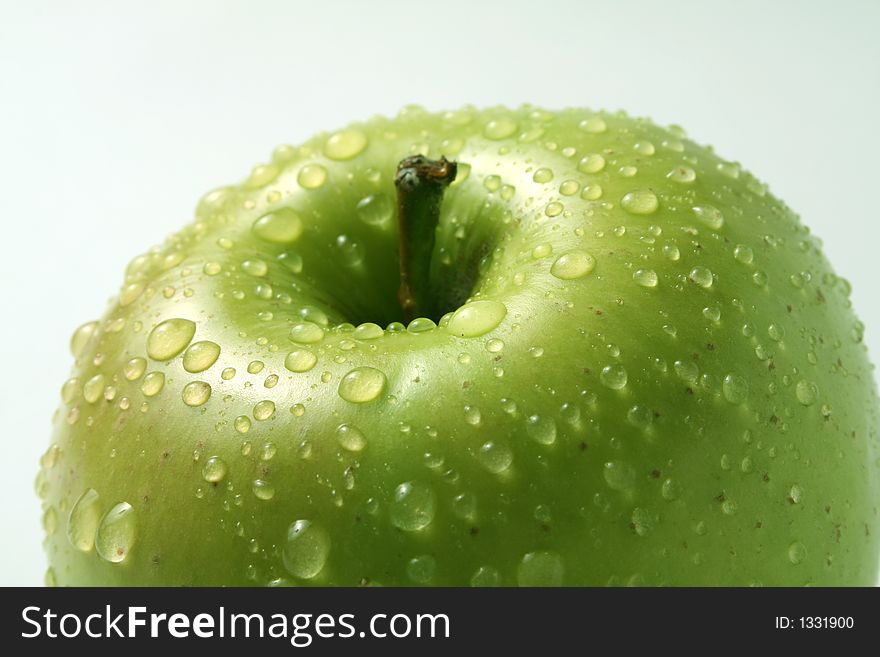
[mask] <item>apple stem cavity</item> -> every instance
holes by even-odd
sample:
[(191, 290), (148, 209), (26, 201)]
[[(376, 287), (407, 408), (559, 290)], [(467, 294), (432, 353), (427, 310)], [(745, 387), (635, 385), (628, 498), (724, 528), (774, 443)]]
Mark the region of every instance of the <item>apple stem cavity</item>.
[(430, 268), (440, 210), (445, 188), (454, 181), (457, 173), (457, 163), (449, 161), (443, 156), (438, 160), (432, 160), (420, 154), (400, 160), (395, 177), (399, 230), (400, 282), (398, 301), (407, 321), (426, 315), (431, 311)]

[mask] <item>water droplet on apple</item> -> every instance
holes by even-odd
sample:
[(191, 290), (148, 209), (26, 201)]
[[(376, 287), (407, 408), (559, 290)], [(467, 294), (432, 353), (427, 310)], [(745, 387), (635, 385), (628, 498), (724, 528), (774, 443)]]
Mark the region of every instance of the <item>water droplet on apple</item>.
[(732, 373), (728, 373), (724, 378), (722, 382), (722, 394), (727, 401), (733, 404), (741, 404), (746, 400), (748, 393), (748, 383), (744, 378)]
[(768, 334), (771, 339), (776, 342), (779, 342), (783, 340), (785, 336), (785, 329), (780, 325), (772, 323), (768, 327)]
[(807, 555), (807, 550), (803, 543), (796, 541), (791, 544), (788, 549), (788, 556), (789, 560), (793, 565), (797, 565), (803, 562)]
[(604, 478), (608, 486), (613, 490), (625, 490), (634, 486), (636, 477), (634, 468), (627, 463), (620, 461), (611, 461), (604, 464), (603, 472)]
[(152, 397), (158, 395), (164, 387), (165, 383), (165, 376), (163, 372), (160, 372), (150, 372), (145, 376), (141, 386), (141, 390), (144, 395), (148, 397)]
[(303, 344), (310, 344), (318, 342), (324, 337), (324, 330), (316, 323), (309, 321), (303, 321), (294, 325), (290, 330), (289, 337), (291, 341)]
[(269, 419), (275, 413), (275, 404), (270, 400), (263, 400), (256, 403), (253, 409), (253, 418), (259, 421), (264, 421)]
[(411, 481), (400, 484), (395, 490), (389, 511), (391, 524), (404, 531), (418, 531), (428, 526), (434, 519), (436, 508), (436, 495), (432, 488), (420, 482)]
[(210, 483), (217, 483), (225, 479), (228, 469), (226, 462), (218, 456), (212, 456), (206, 460), (202, 470), (202, 475), (204, 480)]
[(561, 214), (564, 210), (564, 205), (560, 202), (556, 201), (552, 201), (546, 205), (545, 210), (545, 215), (549, 217), (555, 217)]
[(341, 379), (338, 389), (338, 393), (341, 398), (352, 403), (365, 403), (370, 402), (378, 398), (385, 388), (387, 381), (384, 373), (372, 367), (359, 367), (350, 371)]
[(631, 524), (632, 528), (638, 536), (643, 537), (647, 536), (652, 533), (657, 524), (658, 520), (657, 514), (647, 509), (636, 507), (631, 516)]
[(622, 208), (628, 213), (636, 215), (649, 215), (655, 213), (659, 207), (659, 203), (656, 195), (650, 190), (636, 190), (628, 193), (623, 196), (620, 203)]
[(288, 244), (297, 240), (303, 232), (303, 222), (300, 216), (290, 208), (283, 208), (264, 215), (256, 220), (252, 226), (253, 233), (267, 242), (279, 244)]
[(627, 385), (628, 375), (626, 370), (621, 364), (611, 364), (606, 366), (601, 370), (600, 377), (600, 382), (608, 388), (618, 390), (623, 388)]
[(336, 430), (336, 439), (340, 446), (344, 449), (355, 452), (360, 452), (365, 448), (367, 443), (364, 435), (360, 429), (353, 425), (349, 424), (340, 424)]
[(89, 403), (96, 403), (100, 398), (104, 389), (105, 383), (105, 379), (104, 375), (99, 373), (89, 379), (83, 386), (83, 398)]
[(126, 502), (121, 502), (112, 507), (101, 520), (95, 535), (95, 545), (98, 555), (105, 560), (114, 563), (119, 563), (125, 560), (133, 546), (136, 534), (136, 521), (132, 506)]
[(595, 153), (590, 153), (581, 158), (577, 167), (579, 171), (590, 174), (599, 172), (605, 167), (606, 163), (605, 159), (601, 154)]
[(681, 493), (680, 485), (672, 478), (667, 478), (663, 483), (661, 487), (661, 495), (665, 500), (670, 501), (677, 500)]
[(501, 581), (501, 576), (498, 570), (490, 566), (480, 566), (471, 577), (469, 582), (471, 587), (479, 588), (482, 587), (496, 587), (500, 585)]
[(411, 333), (421, 333), (435, 329), (436, 325), (434, 321), (428, 318), (422, 317), (413, 319), (407, 326), (406, 330)]
[(241, 267), (244, 272), (255, 277), (263, 277), (267, 275), (268, 271), (268, 266), (265, 261), (258, 259), (249, 259), (242, 262)]
[(191, 344), (186, 350), (183, 357), (183, 366), (185, 370), (191, 373), (198, 373), (208, 369), (215, 363), (219, 356), (221, 349), (219, 345), (210, 341), (202, 341)]
[(206, 403), (210, 398), (212, 390), (210, 385), (203, 381), (192, 381), (185, 385), (182, 392), (182, 398), (185, 404), (193, 407), (200, 406)]
[(239, 433), (244, 434), (250, 430), (251, 426), (251, 422), (248, 416), (241, 415), (237, 416), (233, 422), (234, 429)]
[(592, 116), (579, 122), (578, 127), (585, 132), (594, 134), (603, 133), (607, 130), (607, 125), (604, 119), (599, 116)]
[(324, 145), (324, 153), (329, 159), (336, 160), (349, 160), (361, 154), (366, 148), (368, 143), (368, 139), (365, 133), (360, 130), (353, 128), (348, 128), (332, 134), (326, 141)]
[(551, 169), (544, 167), (537, 169), (534, 173), (532, 178), (534, 182), (543, 184), (552, 181), (554, 177), (554, 173)]
[(724, 217), (720, 210), (712, 206), (707, 205), (705, 206), (697, 206), (693, 207), (693, 211), (698, 220), (703, 224), (713, 230), (718, 230), (724, 226)]
[(255, 497), (261, 500), (266, 501), (273, 499), (275, 492), (275, 488), (270, 482), (260, 479), (253, 480), (252, 491)]
[(708, 268), (701, 266), (695, 266), (690, 272), (688, 277), (694, 283), (703, 288), (709, 288), (713, 285), (714, 279), (714, 275)]
[(74, 332), (70, 341), (70, 350), (75, 359), (81, 358), (88, 344), (91, 340), (93, 336), (97, 335), (99, 329), (99, 325), (97, 321), (92, 321), (79, 326)]
[(696, 179), (696, 173), (691, 167), (679, 166), (674, 168), (667, 174), (667, 178), (674, 182), (685, 184), (693, 183)]
[(325, 531), (308, 520), (297, 520), (289, 526), (286, 539), (282, 549), (282, 560), (285, 567), (290, 574), (301, 579), (311, 579), (318, 575), (327, 562), (331, 546), (330, 537)]
[(662, 250), (664, 256), (673, 261), (678, 261), (680, 258), (680, 250), (676, 245), (667, 243), (663, 245)]
[(339, 260), (344, 266), (352, 268), (360, 265), (364, 261), (365, 251), (363, 245), (345, 234), (341, 234), (336, 238), (335, 245), (339, 256)]
[(580, 188), (580, 184), (578, 181), (569, 179), (564, 181), (560, 184), (559, 191), (560, 195), (569, 196), (576, 194)]
[(176, 318), (163, 321), (153, 328), (148, 337), (147, 344), (147, 353), (150, 358), (159, 361), (167, 361), (178, 355), (188, 346), (196, 331), (196, 326), (194, 322), (184, 319)]
[(643, 287), (652, 288), (656, 287), (658, 284), (658, 277), (655, 271), (650, 269), (638, 269), (633, 274), (633, 280), (639, 285)]
[(355, 328), (353, 335), (356, 339), (363, 340), (371, 340), (379, 338), (384, 335), (384, 330), (378, 325), (374, 323), (368, 322), (362, 324)]
[(507, 314), (507, 308), (503, 303), (493, 300), (478, 300), (464, 305), (456, 310), (447, 324), (447, 330), (454, 335), (464, 338), (481, 336), (496, 328)]
[(553, 418), (546, 416), (532, 415), (527, 418), (526, 431), (530, 438), (536, 442), (543, 445), (551, 445), (556, 441), (557, 433), (557, 427)]
[(326, 168), (319, 164), (314, 163), (307, 164), (300, 169), (297, 175), (297, 181), (300, 186), (305, 189), (310, 190), (318, 189), (326, 182), (328, 175)]
[(81, 495), (74, 504), (67, 521), (67, 538), (72, 546), (83, 552), (89, 552), (95, 546), (95, 532), (101, 519), (101, 511), (98, 505), (100, 498), (95, 488), (90, 488)]
[(550, 551), (536, 551), (525, 554), (517, 567), (517, 582), (520, 587), (558, 587), (564, 583), (564, 564), (560, 555)]
[(494, 140), (500, 140), (512, 136), (517, 129), (517, 123), (509, 117), (501, 117), (499, 118), (490, 120), (485, 125), (483, 129), (483, 134), (487, 139)]
[(380, 226), (391, 220), (394, 212), (394, 207), (389, 197), (381, 192), (377, 194), (366, 196), (359, 201), (356, 207), (356, 212), (361, 221), (372, 226)]
[(509, 469), (513, 461), (513, 454), (510, 448), (506, 444), (494, 441), (486, 441), (480, 448), (477, 454), (477, 458), (482, 466), (491, 473), (498, 474)]
[(309, 350), (296, 350), (289, 352), (285, 358), (284, 365), (286, 369), (293, 372), (300, 373), (309, 371), (314, 367), (317, 362), (317, 356)]
[(562, 280), (575, 280), (586, 276), (594, 270), (596, 262), (594, 257), (589, 254), (582, 251), (574, 251), (561, 255), (552, 265), (550, 271), (553, 276)]
[(422, 555), (412, 558), (408, 563), (406, 569), (407, 575), (410, 580), (418, 584), (424, 585), (432, 580), (435, 574), (436, 568), (436, 560), (433, 556), (427, 555)]
[(134, 381), (140, 379), (143, 375), (147, 366), (147, 362), (144, 358), (138, 357), (134, 357), (127, 362), (123, 369), (123, 374), (128, 381)]
[(805, 406), (809, 406), (815, 403), (818, 398), (818, 388), (815, 383), (805, 380), (801, 380), (796, 385), (795, 389), (796, 397), (799, 403)]
[(592, 201), (597, 200), (602, 197), (603, 189), (598, 183), (591, 183), (584, 187), (581, 193), (581, 199)]

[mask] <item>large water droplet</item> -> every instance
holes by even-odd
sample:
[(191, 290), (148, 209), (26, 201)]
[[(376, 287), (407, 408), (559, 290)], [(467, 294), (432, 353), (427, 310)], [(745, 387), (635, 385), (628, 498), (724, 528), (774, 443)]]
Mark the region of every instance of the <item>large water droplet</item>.
[(626, 369), (621, 364), (611, 364), (606, 366), (601, 370), (600, 377), (600, 382), (606, 387), (617, 390), (624, 388), (627, 384), (628, 376)]
[(693, 207), (693, 211), (698, 220), (703, 224), (713, 230), (718, 230), (724, 226), (724, 217), (720, 210), (712, 206), (706, 206), (697, 206)]
[(121, 502), (112, 507), (101, 520), (95, 536), (95, 545), (97, 553), (105, 560), (114, 563), (122, 562), (129, 554), (135, 541), (136, 531), (136, 524), (134, 512), (132, 506), (126, 502)]
[(365, 223), (369, 225), (376, 226), (384, 224), (392, 218), (394, 210), (392, 202), (387, 195), (380, 193), (365, 197), (359, 201), (356, 207), (356, 211), (359, 218)]
[(487, 138), (493, 140), (500, 140), (511, 136), (517, 130), (517, 123), (509, 117), (501, 117), (500, 118), (491, 120), (486, 123), (483, 129), (483, 135)]
[(202, 381), (192, 381), (185, 385), (182, 392), (182, 398), (185, 404), (193, 407), (200, 406), (206, 403), (210, 398), (212, 390), (209, 383)]
[(433, 521), (436, 509), (436, 495), (432, 488), (419, 482), (410, 481), (401, 484), (395, 489), (393, 499), (389, 511), (391, 523), (396, 527), (405, 531), (416, 531), (425, 528)]
[(264, 215), (253, 223), (252, 230), (260, 238), (268, 242), (280, 244), (287, 244), (296, 241), (301, 235), (303, 231), (303, 223), (301, 218), (293, 209), (285, 208)]
[(596, 134), (605, 132), (607, 129), (607, 125), (604, 119), (599, 116), (592, 116), (579, 122), (578, 127), (582, 130), (588, 133)]
[(658, 277), (656, 271), (649, 269), (638, 269), (633, 274), (633, 280), (639, 285), (643, 287), (653, 288), (658, 285)]
[(517, 567), (517, 582), (520, 587), (560, 587), (564, 582), (564, 565), (560, 555), (550, 551), (537, 551), (525, 554)]
[(355, 128), (349, 128), (335, 133), (328, 138), (324, 146), (324, 154), (329, 158), (333, 160), (348, 160), (355, 157), (364, 151), (368, 143), (368, 139), (365, 133)]
[(730, 373), (725, 376), (722, 383), (722, 393), (726, 400), (733, 404), (741, 404), (746, 400), (748, 393), (748, 383), (743, 377)]
[(105, 379), (104, 375), (99, 373), (89, 379), (83, 386), (83, 398), (90, 403), (95, 403), (101, 398), (105, 385)]
[(165, 383), (165, 376), (163, 372), (150, 372), (145, 376), (141, 386), (141, 390), (144, 395), (148, 397), (152, 397), (160, 393), (164, 387)]
[(228, 471), (228, 466), (224, 460), (217, 456), (212, 456), (207, 459), (203, 467), (202, 472), (203, 479), (210, 483), (217, 483), (225, 479)]
[(689, 272), (689, 279), (702, 288), (708, 288), (712, 286), (714, 281), (714, 275), (708, 268), (701, 266), (696, 266)]
[(319, 342), (324, 336), (324, 330), (316, 323), (309, 321), (305, 321), (295, 324), (291, 329), (289, 335), (289, 340), (303, 344), (309, 344)]
[(311, 579), (318, 575), (325, 565), (329, 555), (331, 544), (330, 538), (325, 531), (308, 520), (298, 520), (290, 525), (282, 552), (282, 561), (288, 572), (296, 577), (303, 579)]
[(555, 442), (557, 435), (557, 427), (555, 421), (549, 416), (532, 415), (527, 418), (526, 431), (530, 438), (536, 442), (543, 445), (550, 445)]
[(803, 543), (796, 541), (789, 546), (788, 551), (788, 556), (789, 560), (792, 564), (797, 565), (803, 562), (807, 555), (807, 550)]
[(309, 350), (295, 350), (288, 353), (285, 359), (284, 364), (287, 370), (298, 373), (306, 372), (312, 369), (317, 362), (317, 356)]
[(210, 341), (201, 341), (191, 344), (186, 350), (183, 357), (183, 366), (185, 370), (191, 373), (198, 373), (208, 369), (214, 364), (219, 356), (221, 349), (219, 345)]
[(128, 381), (134, 381), (140, 378), (146, 370), (147, 362), (144, 358), (138, 357), (134, 357), (127, 362), (123, 369), (123, 374)]
[(485, 334), (497, 327), (507, 314), (507, 308), (502, 302), (491, 300), (479, 300), (464, 305), (457, 309), (450, 319), (446, 327), (449, 332), (459, 337), (477, 337)]
[(385, 374), (379, 370), (371, 367), (360, 367), (352, 370), (345, 375), (340, 382), (338, 389), (338, 393), (341, 398), (352, 403), (365, 403), (370, 402), (378, 398), (385, 388), (387, 381)]
[(70, 341), (70, 351), (76, 360), (84, 353), (86, 347), (94, 335), (98, 334), (99, 326), (98, 321), (92, 321), (79, 326), (74, 332)]
[(561, 255), (552, 265), (550, 271), (553, 276), (562, 280), (572, 280), (584, 277), (591, 273), (594, 270), (596, 262), (594, 257), (589, 254), (582, 251), (574, 251)]
[(606, 482), (612, 490), (624, 490), (633, 487), (635, 483), (635, 471), (632, 466), (627, 463), (620, 461), (611, 461), (604, 464), (603, 473)]
[(477, 456), (480, 463), (486, 470), (494, 474), (500, 473), (506, 470), (512, 465), (513, 459), (513, 454), (510, 448), (506, 444), (493, 441), (488, 441), (481, 446), (478, 452)]
[(366, 446), (366, 438), (359, 428), (353, 425), (347, 424), (340, 424), (336, 430), (336, 435), (337, 441), (343, 449), (356, 452), (362, 451)]
[(95, 534), (100, 520), (99, 495), (94, 489), (89, 488), (79, 497), (72, 508), (68, 518), (67, 535), (72, 546), (81, 551), (88, 552), (93, 548), (95, 540)]
[(194, 322), (184, 319), (176, 318), (163, 321), (150, 332), (147, 342), (147, 354), (152, 360), (163, 361), (170, 360), (182, 352), (189, 344), (195, 334), (196, 326)]
[(305, 189), (310, 190), (318, 189), (326, 182), (328, 175), (327, 170), (321, 164), (307, 164), (301, 168), (297, 175), (297, 181), (300, 186)]
[(635, 190), (624, 195), (620, 202), (621, 206), (626, 212), (636, 215), (650, 215), (657, 211), (659, 204), (657, 197), (651, 190)]
[(815, 383), (805, 380), (800, 380), (795, 387), (796, 397), (799, 403), (805, 406), (809, 406), (815, 403), (818, 398), (818, 388)]
[(253, 412), (254, 419), (261, 421), (269, 420), (274, 413), (276, 408), (274, 402), (270, 400), (261, 400), (254, 405)]
[(581, 158), (578, 164), (578, 170), (584, 173), (596, 173), (600, 171), (604, 168), (606, 163), (605, 159), (601, 154), (591, 153)]
[(411, 559), (407, 565), (407, 575), (409, 579), (418, 584), (425, 584), (433, 579), (436, 569), (436, 559), (430, 555), (421, 555)]

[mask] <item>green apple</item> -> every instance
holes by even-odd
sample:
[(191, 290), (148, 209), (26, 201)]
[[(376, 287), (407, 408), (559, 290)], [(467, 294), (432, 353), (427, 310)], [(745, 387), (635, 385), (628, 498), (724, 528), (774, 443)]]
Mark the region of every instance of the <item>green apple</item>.
[(683, 132), (617, 113), (526, 108), (429, 113), (416, 107), (277, 150), (240, 185), (212, 191), (199, 203), (193, 223), (130, 262), (118, 295), (100, 320), (81, 325), (71, 339), (75, 368), (63, 386), (52, 445), (43, 458), (36, 486), (43, 503), (49, 583), (63, 585), (867, 585), (876, 582), (880, 541), (880, 454), (877, 393), (847, 281), (835, 275), (816, 240), (793, 212), (747, 171), (687, 139)]

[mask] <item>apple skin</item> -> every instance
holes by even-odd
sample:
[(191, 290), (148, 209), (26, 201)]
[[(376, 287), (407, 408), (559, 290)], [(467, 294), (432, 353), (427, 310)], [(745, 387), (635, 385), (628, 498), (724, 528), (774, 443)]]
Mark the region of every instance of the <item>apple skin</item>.
[[(72, 340), (75, 364), (36, 483), (44, 508), (49, 585), (870, 585), (877, 582), (880, 490), (877, 394), (859, 323), (851, 308), (848, 283), (834, 274), (815, 239), (794, 213), (745, 170), (687, 139), (682, 131), (624, 115), (575, 109), (552, 112), (529, 106), (432, 114), (415, 107), (278, 150), (242, 184), (208, 193), (198, 206), (194, 222), (130, 263), (121, 290), (101, 320), (80, 327)], [(398, 161), (414, 152), (457, 160), (460, 174), (444, 196), (432, 266), (434, 320), (379, 333), (373, 326), (401, 320), (393, 176)], [(469, 297), (483, 302), (449, 317)]]

